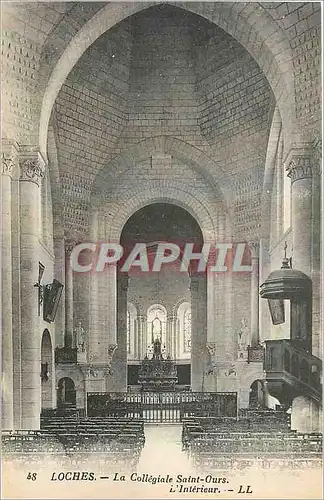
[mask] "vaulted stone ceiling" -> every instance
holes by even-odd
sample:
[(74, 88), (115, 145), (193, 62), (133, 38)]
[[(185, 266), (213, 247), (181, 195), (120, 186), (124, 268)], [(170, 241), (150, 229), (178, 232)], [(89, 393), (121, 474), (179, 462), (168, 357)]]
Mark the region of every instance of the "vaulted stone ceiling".
[[(81, 232), (86, 229), (92, 184), (97, 174), (120, 152), (149, 137), (164, 136), (176, 137), (200, 149), (216, 160), (238, 185), (238, 192), (233, 191), (233, 202), (240, 213), (245, 210), (246, 214), (241, 225), (243, 232), (246, 221), (259, 218), (259, 200), (271, 113), (271, 91), (259, 67), (242, 46), (220, 28), (204, 19), (179, 8), (161, 5), (140, 12), (117, 25), (99, 38), (84, 54), (73, 69), (58, 95), (55, 105), (54, 116), (61, 184), (66, 208), (64, 222), (66, 231), (77, 229)], [(210, 190), (210, 180), (206, 177), (196, 174), (197, 182), (205, 184), (205, 189)], [(248, 192), (243, 192), (239, 182), (241, 178), (248, 178)], [(112, 185), (118, 190), (118, 172), (114, 172)], [(140, 181), (141, 172), (138, 168), (137, 177)], [(128, 182), (135, 183), (134, 174)]]

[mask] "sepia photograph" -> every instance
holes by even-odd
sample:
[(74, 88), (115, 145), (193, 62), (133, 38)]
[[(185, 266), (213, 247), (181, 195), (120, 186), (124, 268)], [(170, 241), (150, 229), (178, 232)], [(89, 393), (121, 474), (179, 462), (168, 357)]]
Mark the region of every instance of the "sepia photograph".
[(322, 412), (323, 307), (322, 88), (323, 2), (207, 1), (111, 1), (1, 0), (1, 301), (1, 499), (155, 499), (196, 500), (285, 499), (323, 499)]

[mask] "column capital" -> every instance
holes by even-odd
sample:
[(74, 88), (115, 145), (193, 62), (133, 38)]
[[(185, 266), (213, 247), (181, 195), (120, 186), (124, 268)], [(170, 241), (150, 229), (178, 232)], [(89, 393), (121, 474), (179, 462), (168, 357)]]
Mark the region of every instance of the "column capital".
[(206, 344), (206, 348), (209, 354), (211, 359), (214, 360), (216, 353), (217, 347), (215, 342), (207, 342)]
[(109, 365), (112, 361), (112, 359), (115, 352), (118, 346), (116, 345), (118, 344), (109, 344), (108, 347), (108, 359)]
[(20, 181), (26, 181), (35, 183), (39, 186), (41, 178), (43, 178), (45, 174), (45, 162), (39, 152), (31, 152), (29, 151), (21, 153), (19, 158), (20, 172)]
[(295, 148), (290, 151), (288, 155), (284, 164), (286, 169), (287, 175), (291, 180), (292, 183), (296, 181), (311, 178), (319, 173), (319, 169), (315, 157), (316, 150), (316, 146), (317, 145), (313, 144), (309, 147)]
[(310, 157), (300, 156), (294, 156), (286, 168), (287, 176), (290, 177), (292, 182), (308, 178), (312, 178), (313, 174), (312, 161)]
[(64, 242), (65, 252), (66, 256), (70, 256), (71, 253), (73, 249), (76, 245), (77, 244), (76, 240), (70, 239), (65, 239)]
[(7, 154), (3, 153), (2, 154), (1, 162), (2, 164), (1, 168), (1, 172), (3, 175), (7, 175), (11, 177), (12, 177), (15, 165), (15, 161), (13, 156), (8, 156)]
[(316, 158), (318, 156), (321, 160), (322, 154), (322, 141), (321, 137), (317, 137), (313, 142), (312, 144)]
[(1, 148), (2, 152), (1, 157), (1, 172), (3, 175), (7, 175), (11, 177), (14, 175), (15, 168), (17, 164), (17, 159), (18, 145), (12, 141), (6, 140), (1, 140)]

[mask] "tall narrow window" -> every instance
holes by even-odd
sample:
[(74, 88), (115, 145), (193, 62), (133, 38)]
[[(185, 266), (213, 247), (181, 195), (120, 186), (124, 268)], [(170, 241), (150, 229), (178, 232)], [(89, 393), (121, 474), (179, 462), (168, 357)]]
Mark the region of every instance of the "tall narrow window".
[(148, 309), (147, 318), (147, 335), (148, 354), (152, 354), (153, 350), (153, 344), (156, 339), (160, 339), (162, 352), (165, 352), (166, 348), (166, 311), (164, 307), (159, 304), (155, 304)]
[(177, 339), (178, 352), (177, 356), (183, 359), (190, 359), (191, 353), (191, 307), (189, 302), (183, 302), (178, 309), (177, 316), (177, 320), (178, 327), (177, 331), (178, 341)]
[(126, 317), (127, 323), (127, 355), (128, 359), (134, 359), (138, 354), (136, 346), (138, 342), (136, 337), (137, 333), (135, 325), (137, 317), (137, 310), (134, 304), (128, 301), (127, 306), (127, 319)]

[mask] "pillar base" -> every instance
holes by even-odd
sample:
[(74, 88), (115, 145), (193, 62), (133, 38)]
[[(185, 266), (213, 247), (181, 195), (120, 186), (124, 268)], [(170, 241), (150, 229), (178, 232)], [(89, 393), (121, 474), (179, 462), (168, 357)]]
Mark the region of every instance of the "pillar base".
[(305, 433), (322, 432), (322, 408), (314, 401), (304, 396), (298, 396), (293, 400), (291, 410), (291, 429), (296, 431), (300, 433)]

